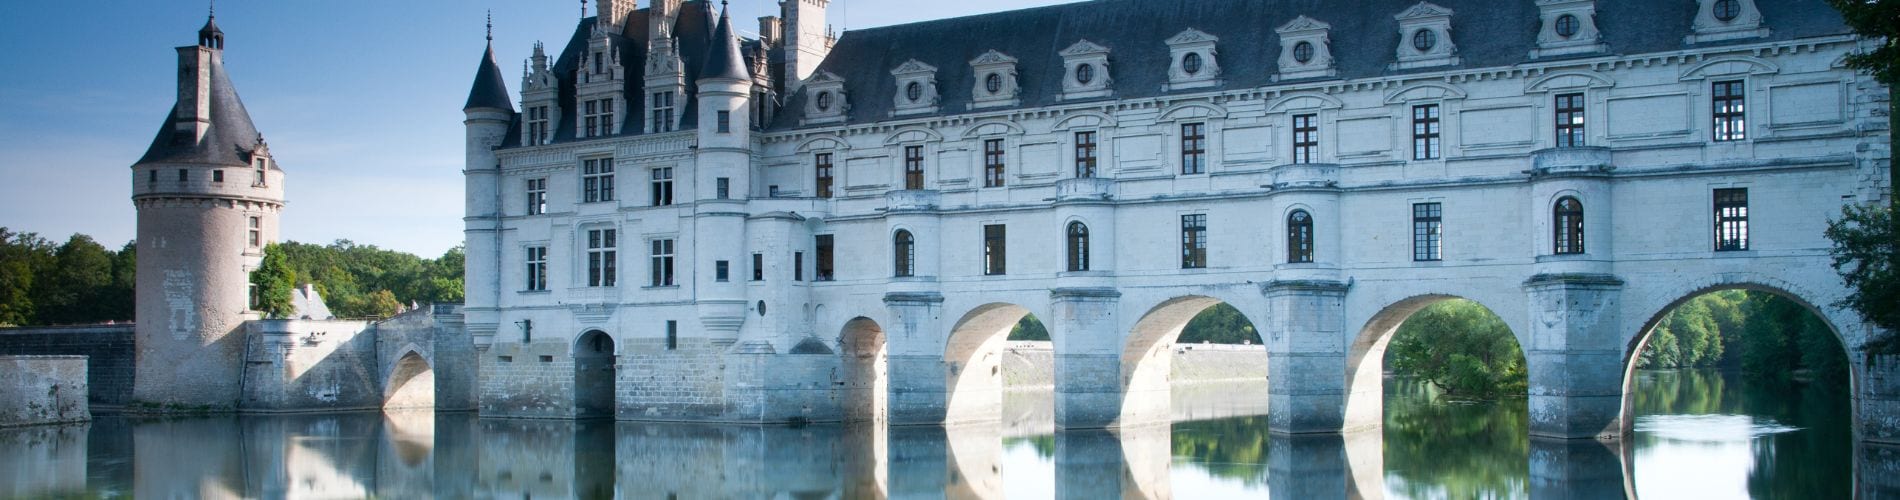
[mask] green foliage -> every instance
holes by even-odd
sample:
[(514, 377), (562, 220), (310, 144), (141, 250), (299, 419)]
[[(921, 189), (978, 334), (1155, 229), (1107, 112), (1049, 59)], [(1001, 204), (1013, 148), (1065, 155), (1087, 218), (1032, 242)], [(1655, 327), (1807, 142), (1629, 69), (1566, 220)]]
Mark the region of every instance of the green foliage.
[(1669, 312), (1658, 324), (1647, 346), (1638, 359), (1638, 368), (1674, 368), (1732, 366), (1737, 352), (1731, 345), (1741, 334), (1745, 294), (1737, 289), (1699, 295)]
[(270, 244), (265, 247), (261, 266), (250, 274), (250, 283), (255, 286), (254, 309), (272, 318), (289, 318), (294, 314), (293, 291), (296, 286), (296, 276), (289, 263), (283, 246), (279, 244)]
[(1385, 357), (1387, 367), (1400, 374), (1419, 377), (1455, 397), (1486, 398), (1523, 393), (1528, 385), (1525, 358), (1509, 328), (1501, 319), (1479, 304), (1464, 299), (1451, 299), (1425, 307), (1404, 322), (1390, 340)]
[(1787, 381), (1798, 375), (1829, 383), (1843, 383), (1848, 379), (1844, 350), (1828, 325), (1802, 305), (1769, 293), (1749, 292), (1747, 296), (1748, 318), (1741, 337), (1743, 371), (1750, 379), (1780, 381)]
[(1434, 389), (1438, 385), (1413, 378), (1400, 377), (1388, 380), (1384, 403), (1383, 456), (1388, 485), (1405, 498), (1522, 498), (1530, 487), (1524, 482), (1529, 475), (1528, 400), (1521, 398), (1454, 405), (1442, 400), (1448, 395)]
[(1865, 37), (1879, 42), (1872, 51), (1849, 55), (1846, 61), (1848, 66), (1871, 74), (1879, 81), (1889, 86), (1900, 86), (1900, 0), (1828, 0), (1829, 4), (1842, 13), (1844, 19), (1853, 30)]
[(129, 320), (133, 318), (133, 245), (129, 243), (119, 252), (113, 252), (85, 235), (75, 234), (63, 244), (57, 245), (32, 233), (14, 233), (0, 226), (0, 325), (82, 324)]
[[(1900, 210), (1900, 206), (1875, 206), (1847, 205), (1843, 210), (1842, 219), (1829, 221), (1825, 234), (1832, 242), (1833, 266), (1850, 290), (1850, 294), (1839, 305), (1851, 308), (1876, 325), (1888, 331), (1900, 331), (1900, 219), (1896, 219), (1895, 212)], [(1875, 339), (1875, 352), (1900, 352), (1900, 348), (1892, 338)]]
[(339, 240), (327, 246), (292, 242), (281, 243), (298, 283), (312, 283), (336, 316), (347, 318), (388, 317), (410, 303), (461, 302), (464, 298), (464, 251), (459, 245), (436, 259), (424, 259), (411, 254), (378, 248), (372, 245), (359, 245), (347, 240)]
[(1050, 336), (1044, 325), (1032, 314), (1025, 314), (1012, 329), (1007, 339), (1011, 341), (1050, 341)]
[(1262, 344), (1261, 339), (1254, 326), (1239, 310), (1223, 302), (1210, 307), (1197, 314), (1184, 328), (1177, 342), (1182, 343), (1246, 344)]

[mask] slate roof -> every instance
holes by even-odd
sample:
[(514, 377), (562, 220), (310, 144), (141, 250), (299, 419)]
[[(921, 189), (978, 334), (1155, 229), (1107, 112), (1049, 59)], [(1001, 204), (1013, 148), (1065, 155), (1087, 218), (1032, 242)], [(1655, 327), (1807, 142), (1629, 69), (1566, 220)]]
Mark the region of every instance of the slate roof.
[(722, 12), (710, 41), (710, 46), (700, 73), (703, 78), (722, 78), (749, 81), (750, 76), (741, 53), (738, 40), (731, 31), (729, 12)]
[(491, 44), (484, 53), (467, 100), (464, 109), (485, 108), (499, 109), (513, 111), (514, 107), (503, 76), (497, 62)]
[(191, 141), (189, 135), (175, 132), (174, 118), (178, 112), (177, 103), (166, 115), (152, 143), (138, 164), (162, 162), (167, 163), (226, 165), (243, 167), (249, 165), (249, 153), (256, 148), (261, 138), (224, 69), (221, 56), (212, 58), (209, 67), (210, 84), (209, 88), (210, 124), (203, 140)]
[[(1064, 70), (1059, 52), (1083, 38), (1108, 48), (1115, 99), (1211, 91), (1207, 88), (1164, 92), (1171, 56), (1165, 40), (1191, 27), (1221, 38), (1216, 48), (1226, 90), (1272, 86), (1280, 49), (1275, 29), (1303, 14), (1331, 25), (1330, 44), (1340, 78), (1365, 78), (1396, 74), (1441, 71), (1447, 67), (1390, 71), (1400, 37), (1395, 16), (1419, 0), (1095, 0), (1075, 3), (844, 32), (819, 69), (842, 76), (849, 103), (847, 123), (865, 123), (888, 119), (897, 89), (890, 71), (911, 58), (937, 67), (941, 115), (965, 114), (975, 80), (968, 62), (992, 48), (1019, 59), (1020, 109), (1059, 104)], [(1434, 4), (1453, 10), (1451, 33), (1462, 63), (1450, 69), (1511, 66), (1529, 61), (1539, 27), (1539, 11), (1533, 0), (1432, 0)], [(1698, 6), (1693, 0), (1606, 0), (1597, 2), (1597, 23), (1612, 54), (1631, 54), (1683, 50)], [(1769, 41), (1850, 33), (1839, 14), (1820, 0), (1757, 0), (1765, 25), (1772, 30)], [(806, 91), (789, 97), (773, 129), (800, 129)], [(1729, 43), (1755, 43), (1758, 38)]]

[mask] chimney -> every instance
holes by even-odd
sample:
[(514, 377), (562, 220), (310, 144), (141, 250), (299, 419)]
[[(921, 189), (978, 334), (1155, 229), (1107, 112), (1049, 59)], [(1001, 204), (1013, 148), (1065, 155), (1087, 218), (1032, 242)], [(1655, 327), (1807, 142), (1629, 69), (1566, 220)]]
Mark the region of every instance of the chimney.
[(782, 34), (783, 24), (781, 19), (776, 16), (765, 16), (759, 18), (759, 31), (762, 44), (768, 47), (775, 47), (782, 43)]
[(624, 25), (629, 15), (636, 7), (636, 0), (596, 0), (596, 12), (599, 26), (605, 31), (615, 34), (624, 34)]
[(179, 144), (197, 144), (203, 140), (211, 123), (211, 76), (212, 66), (219, 63), (220, 51), (204, 44), (177, 48), (179, 59), (178, 84), (178, 99), (175, 110), (173, 142)]

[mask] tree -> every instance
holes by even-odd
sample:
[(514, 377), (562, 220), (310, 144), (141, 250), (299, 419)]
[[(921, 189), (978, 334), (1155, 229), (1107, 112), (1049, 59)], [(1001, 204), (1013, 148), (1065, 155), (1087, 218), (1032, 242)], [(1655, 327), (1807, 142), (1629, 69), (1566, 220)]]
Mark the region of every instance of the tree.
[(256, 309), (268, 317), (277, 318), (288, 318), (295, 313), (292, 301), (296, 280), (294, 272), (291, 268), (286, 252), (282, 245), (274, 243), (266, 246), (261, 266), (250, 274), (251, 284), (256, 287)]
[[(1844, 21), (1857, 33), (1868, 39), (1876, 42), (1876, 46), (1869, 52), (1850, 54), (1846, 59), (1847, 66), (1867, 73), (1889, 88), (1890, 143), (1900, 143), (1900, 113), (1892, 112), (1900, 108), (1900, 0), (1828, 0), (1829, 4), (1842, 13)], [(1889, 167), (1890, 187), (1900, 187), (1900, 169)]]
[(34, 291), (38, 270), (50, 265), (54, 252), (51, 243), (33, 233), (17, 233), (0, 226), (0, 325), (28, 325), (36, 323), (36, 304)]
[(1250, 344), (1261, 345), (1261, 339), (1254, 326), (1237, 308), (1223, 302), (1207, 308), (1193, 317), (1184, 328), (1177, 342), (1182, 343)]
[(110, 317), (109, 311), (101, 310), (101, 299), (107, 298), (114, 274), (114, 254), (86, 235), (75, 234), (55, 251), (53, 260), (50, 265), (38, 269), (34, 294), (38, 299), (36, 315), (40, 324), (73, 324), (88, 323), (109, 319), (131, 319)]
[(1451, 395), (1461, 397), (1490, 397), (1523, 392), (1528, 385), (1524, 356), (1508, 326), (1491, 311), (1472, 301), (1453, 298), (1422, 309), (1404, 322), (1390, 340), (1386, 354), (1386, 365), (1395, 372), (1424, 379)]
[(379, 290), (368, 295), (364, 308), (370, 312), (370, 316), (381, 318), (393, 316), (399, 312), (403, 306), (390, 290)]
[(1829, 221), (1825, 234), (1832, 242), (1833, 266), (1851, 291), (1841, 305), (1852, 308), (1872, 323), (1889, 331), (1900, 331), (1900, 249), (1896, 239), (1900, 237), (1900, 228), (1896, 228), (1895, 207), (1849, 205), (1843, 208), (1842, 219)]
[(1027, 314), (1014, 326), (1008, 335), (1007, 340), (1014, 341), (1049, 341), (1051, 337), (1043, 324), (1032, 314)]

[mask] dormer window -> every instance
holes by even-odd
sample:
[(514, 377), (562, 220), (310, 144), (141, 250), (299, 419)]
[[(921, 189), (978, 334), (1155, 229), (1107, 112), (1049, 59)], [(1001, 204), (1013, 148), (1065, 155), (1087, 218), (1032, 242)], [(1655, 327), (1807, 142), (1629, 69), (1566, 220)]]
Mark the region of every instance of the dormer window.
[(1094, 75), (1094, 66), (1091, 64), (1084, 64), (1076, 67), (1075, 72), (1075, 79), (1077, 84), (1085, 85), (1089, 84), (1093, 79)]
[(1279, 74), (1275, 76), (1275, 81), (1294, 80), (1337, 76), (1333, 58), (1330, 52), (1329, 37), (1330, 25), (1306, 16), (1300, 16), (1276, 29), (1282, 49), (1278, 60)]
[(937, 111), (938, 93), (935, 78), (937, 68), (913, 59), (907, 61), (890, 72), (895, 78), (895, 82), (902, 90), (894, 100), (893, 115), (902, 115), (926, 113), (933, 113)]
[(1221, 74), (1216, 49), (1219, 38), (1197, 29), (1190, 28), (1166, 40), (1173, 62), (1169, 72), (1169, 81), (1165, 90), (1177, 90), (1218, 86), (1223, 83), (1219, 78)]
[(816, 98), (816, 106), (819, 111), (830, 111), (832, 104), (832, 94), (829, 92), (820, 92)]
[(651, 124), (650, 131), (656, 133), (672, 131), (674, 122), (674, 110), (675, 94), (671, 91), (654, 92), (651, 96), (650, 114)]
[(1555, 29), (1558, 36), (1565, 38), (1570, 38), (1575, 36), (1579, 30), (1579, 22), (1575, 15), (1566, 14), (1561, 16), (1556, 20)]
[(970, 62), (973, 74), (981, 75), (973, 91), (973, 101), (970, 107), (974, 109), (1004, 106), (1012, 106), (1018, 104), (1019, 85), (1017, 79), (1017, 59), (997, 51), (991, 49)]
[(1538, 0), (1537, 5), (1540, 11), (1540, 28), (1537, 40), (1537, 47), (1529, 52), (1532, 58), (1580, 54), (1599, 53), (1609, 50), (1607, 45), (1601, 42), (1601, 36), (1595, 24), (1595, 0)]
[(1713, 7), (1713, 14), (1716, 19), (1723, 22), (1731, 22), (1740, 16), (1741, 12), (1740, 0), (1717, 0)]
[(1293, 56), (1296, 61), (1303, 64), (1311, 62), (1314, 55), (1314, 48), (1311, 42), (1302, 41), (1295, 45), (1293, 51)]
[[(843, 78), (829, 71), (820, 70), (805, 82), (805, 90), (807, 96), (802, 124), (842, 123), (845, 119), (845, 114), (849, 106)], [(931, 96), (927, 82), (925, 90), (927, 100)]]
[(258, 158), (253, 161), (254, 182), (253, 187), (262, 187), (266, 186), (266, 174), (268, 158)]
[(1065, 100), (1085, 98), (1106, 97), (1112, 93), (1110, 86), (1112, 78), (1109, 72), (1108, 49), (1086, 40), (1080, 40), (1058, 53), (1062, 58), (1069, 77), (1062, 80), (1063, 93), (1061, 97)]
[(1436, 44), (1437, 38), (1436, 33), (1428, 29), (1422, 29), (1414, 32), (1414, 36), (1412, 38), (1412, 42), (1414, 49), (1420, 52), (1426, 52), (1432, 50)]
[(1770, 30), (1762, 25), (1762, 15), (1755, 0), (1698, 0), (1699, 6), (1697, 16), (1693, 24), (1694, 33), (1688, 36), (1685, 41), (1691, 44), (1764, 37), (1770, 35)]
[(992, 73), (985, 78), (985, 89), (992, 94), (1000, 93), (1002, 89), (1002, 77), (1000, 74)]
[(1399, 25), (1400, 35), (1410, 42), (1400, 46), (1396, 53), (1396, 60), (1390, 68), (1400, 70), (1460, 64), (1454, 41), (1450, 38), (1453, 11), (1427, 2), (1420, 2), (1394, 16)]
[(922, 85), (918, 82), (910, 82), (906, 87), (906, 97), (909, 101), (916, 102), (921, 100), (922, 96)]
[(1184, 72), (1190, 75), (1196, 74), (1200, 72), (1202, 65), (1202, 61), (1201, 56), (1197, 53), (1189, 53), (1182, 57), (1181, 67)]

